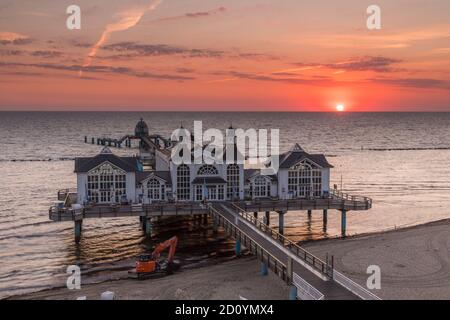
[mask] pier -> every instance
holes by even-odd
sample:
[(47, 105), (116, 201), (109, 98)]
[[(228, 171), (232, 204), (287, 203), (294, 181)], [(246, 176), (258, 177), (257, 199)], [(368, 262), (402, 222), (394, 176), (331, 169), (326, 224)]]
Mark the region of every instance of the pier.
[[(291, 286), (292, 294), (298, 299), (379, 299), (374, 295), (333, 269), (333, 256), (323, 261), (306, 251), (300, 246), (284, 236), (284, 217), (291, 211), (305, 211), (307, 215), (312, 215), (313, 211), (322, 211), (324, 228), (326, 227), (329, 210), (339, 211), (341, 215), (341, 230), (344, 237), (346, 230), (346, 216), (349, 211), (369, 210), (373, 204), (371, 198), (351, 196), (334, 190), (328, 197), (315, 199), (294, 199), (290, 200), (268, 199), (253, 201), (230, 201), (202, 203), (196, 202), (186, 202), (147, 204), (113, 205), (101, 205), (87, 206), (80, 209), (75, 209), (67, 207), (51, 207), (49, 211), (49, 218), (53, 221), (73, 221), (74, 225), (75, 241), (80, 243), (82, 235), (82, 223), (84, 219), (126, 217), (139, 217), (142, 228), (146, 235), (150, 236), (152, 231), (152, 218), (168, 216), (210, 216), (215, 230), (221, 226), (228, 235), (236, 240), (236, 255), (239, 256), (243, 246), (261, 261), (261, 274), (265, 275), (269, 269)], [(279, 221), (278, 231), (270, 226), (270, 212), (277, 212)], [(59, 199), (71, 199), (71, 193), (67, 190), (58, 191)], [(258, 218), (258, 212), (264, 213), (262, 219)]]

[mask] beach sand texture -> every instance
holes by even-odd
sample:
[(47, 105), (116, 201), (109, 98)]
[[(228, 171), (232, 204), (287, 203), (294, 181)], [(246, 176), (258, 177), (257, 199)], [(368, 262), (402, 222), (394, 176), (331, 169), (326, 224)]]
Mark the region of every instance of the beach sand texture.
[(243, 257), (221, 264), (178, 272), (172, 275), (157, 279), (137, 280), (132, 279), (126, 280), (111, 281), (95, 284), (82, 286), (81, 290), (69, 290), (65, 288), (58, 288), (11, 298), (13, 299), (68, 299), (73, 300), (81, 296), (86, 296), (89, 301), (99, 299), (102, 292), (113, 291), (117, 299), (124, 300), (151, 300), (158, 299), (181, 300), (238, 300), (242, 297), (248, 299), (275, 300), (287, 300), (289, 293), (289, 287), (274, 274), (270, 273), (266, 276), (260, 275), (260, 263), (255, 257)]
[(404, 229), (355, 237), (353, 238), (327, 240), (306, 244), (305, 248), (320, 257), (325, 257), (327, 252), (334, 255), (334, 265), (336, 269), (361, 285), (366, 286), (368, 276), (366, 272), (369, 265), (378, 265), (381, 270), (381, 289), (372, 291), (383, 299), (450, 299), (450, 219)]

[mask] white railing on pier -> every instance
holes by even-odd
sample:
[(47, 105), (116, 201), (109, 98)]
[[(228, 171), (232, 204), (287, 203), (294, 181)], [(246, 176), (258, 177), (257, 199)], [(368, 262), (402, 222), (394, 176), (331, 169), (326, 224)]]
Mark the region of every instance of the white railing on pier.
[(333, 280), (347, 289), (359, 297), (364, 300), (382, 300), (378, 296), (363, 287), (352, 280), (341, 273), (335, 270), (333, 270)]
[(297, 289), (297, 298), (301, 300), (324, 300), (324, 294), (323, 294), (294, 272), (293, 275), (293, 283)]
[(364, 203), (368, 209), (372, 207), (372, 199), (368, 197), (363, 196), (351, 195), (347, 193), (345, 193), (339, 190), (333, 189), (329, 191), (330, 197), (350, 201), (355, 203), (360, 202)]
[(283, 235), (278, 232), (259, 219), (250, 214), (236, 204), (231, 202), (231, 206), (237, 211), (240, 216), (252, 224), (257, 228), (268, 235), (275, 240), (279, 241), (282, 245), (292, 252), (303, 261), (314, 269), (327, 277), (332, 278), (332, 267), (329, 263), (322, 260), (306, 250), (290, 239)]

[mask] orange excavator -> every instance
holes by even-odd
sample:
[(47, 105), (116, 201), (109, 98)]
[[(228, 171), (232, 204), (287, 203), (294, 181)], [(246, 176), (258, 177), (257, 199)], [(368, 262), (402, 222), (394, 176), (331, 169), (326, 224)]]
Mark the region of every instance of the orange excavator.
[[(151, 254), (141, 254), (138, 258), (136, 262), (136, 267), (135, 272), (138, 279), (141, 279), (166, 274), (171, 274), (179, 268), (179, 263), (175, 262), (174, 259), (176, 248), (179, 239), (175, 236), (157, 245)], [(169, 253), (167, 259), (162, 261), (160, 260), (161, 254), (166, 248), (169, 248)]]

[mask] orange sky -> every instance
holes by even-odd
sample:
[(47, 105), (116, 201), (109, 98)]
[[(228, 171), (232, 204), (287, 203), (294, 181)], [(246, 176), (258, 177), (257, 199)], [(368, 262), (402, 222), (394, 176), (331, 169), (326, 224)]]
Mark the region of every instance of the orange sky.
[[(354, 0), (331, 1), (267, 0), (228, 1), (206, 0), (157, 0), (113, 1), (105, 0), (51, 1), (0, 0), (0, 110), (187, 110), (334, 111), (337, 104), (343, 103), (348, 111), (450, 111), (450, 2), (446, 0), (375, 1), (382, 8), (382, 30), (370, 31), (366, 28), (366, 9), (374, 1)], [(82, 30), (66, 29), (66, 8), (76, 2), (82, 9)]]

